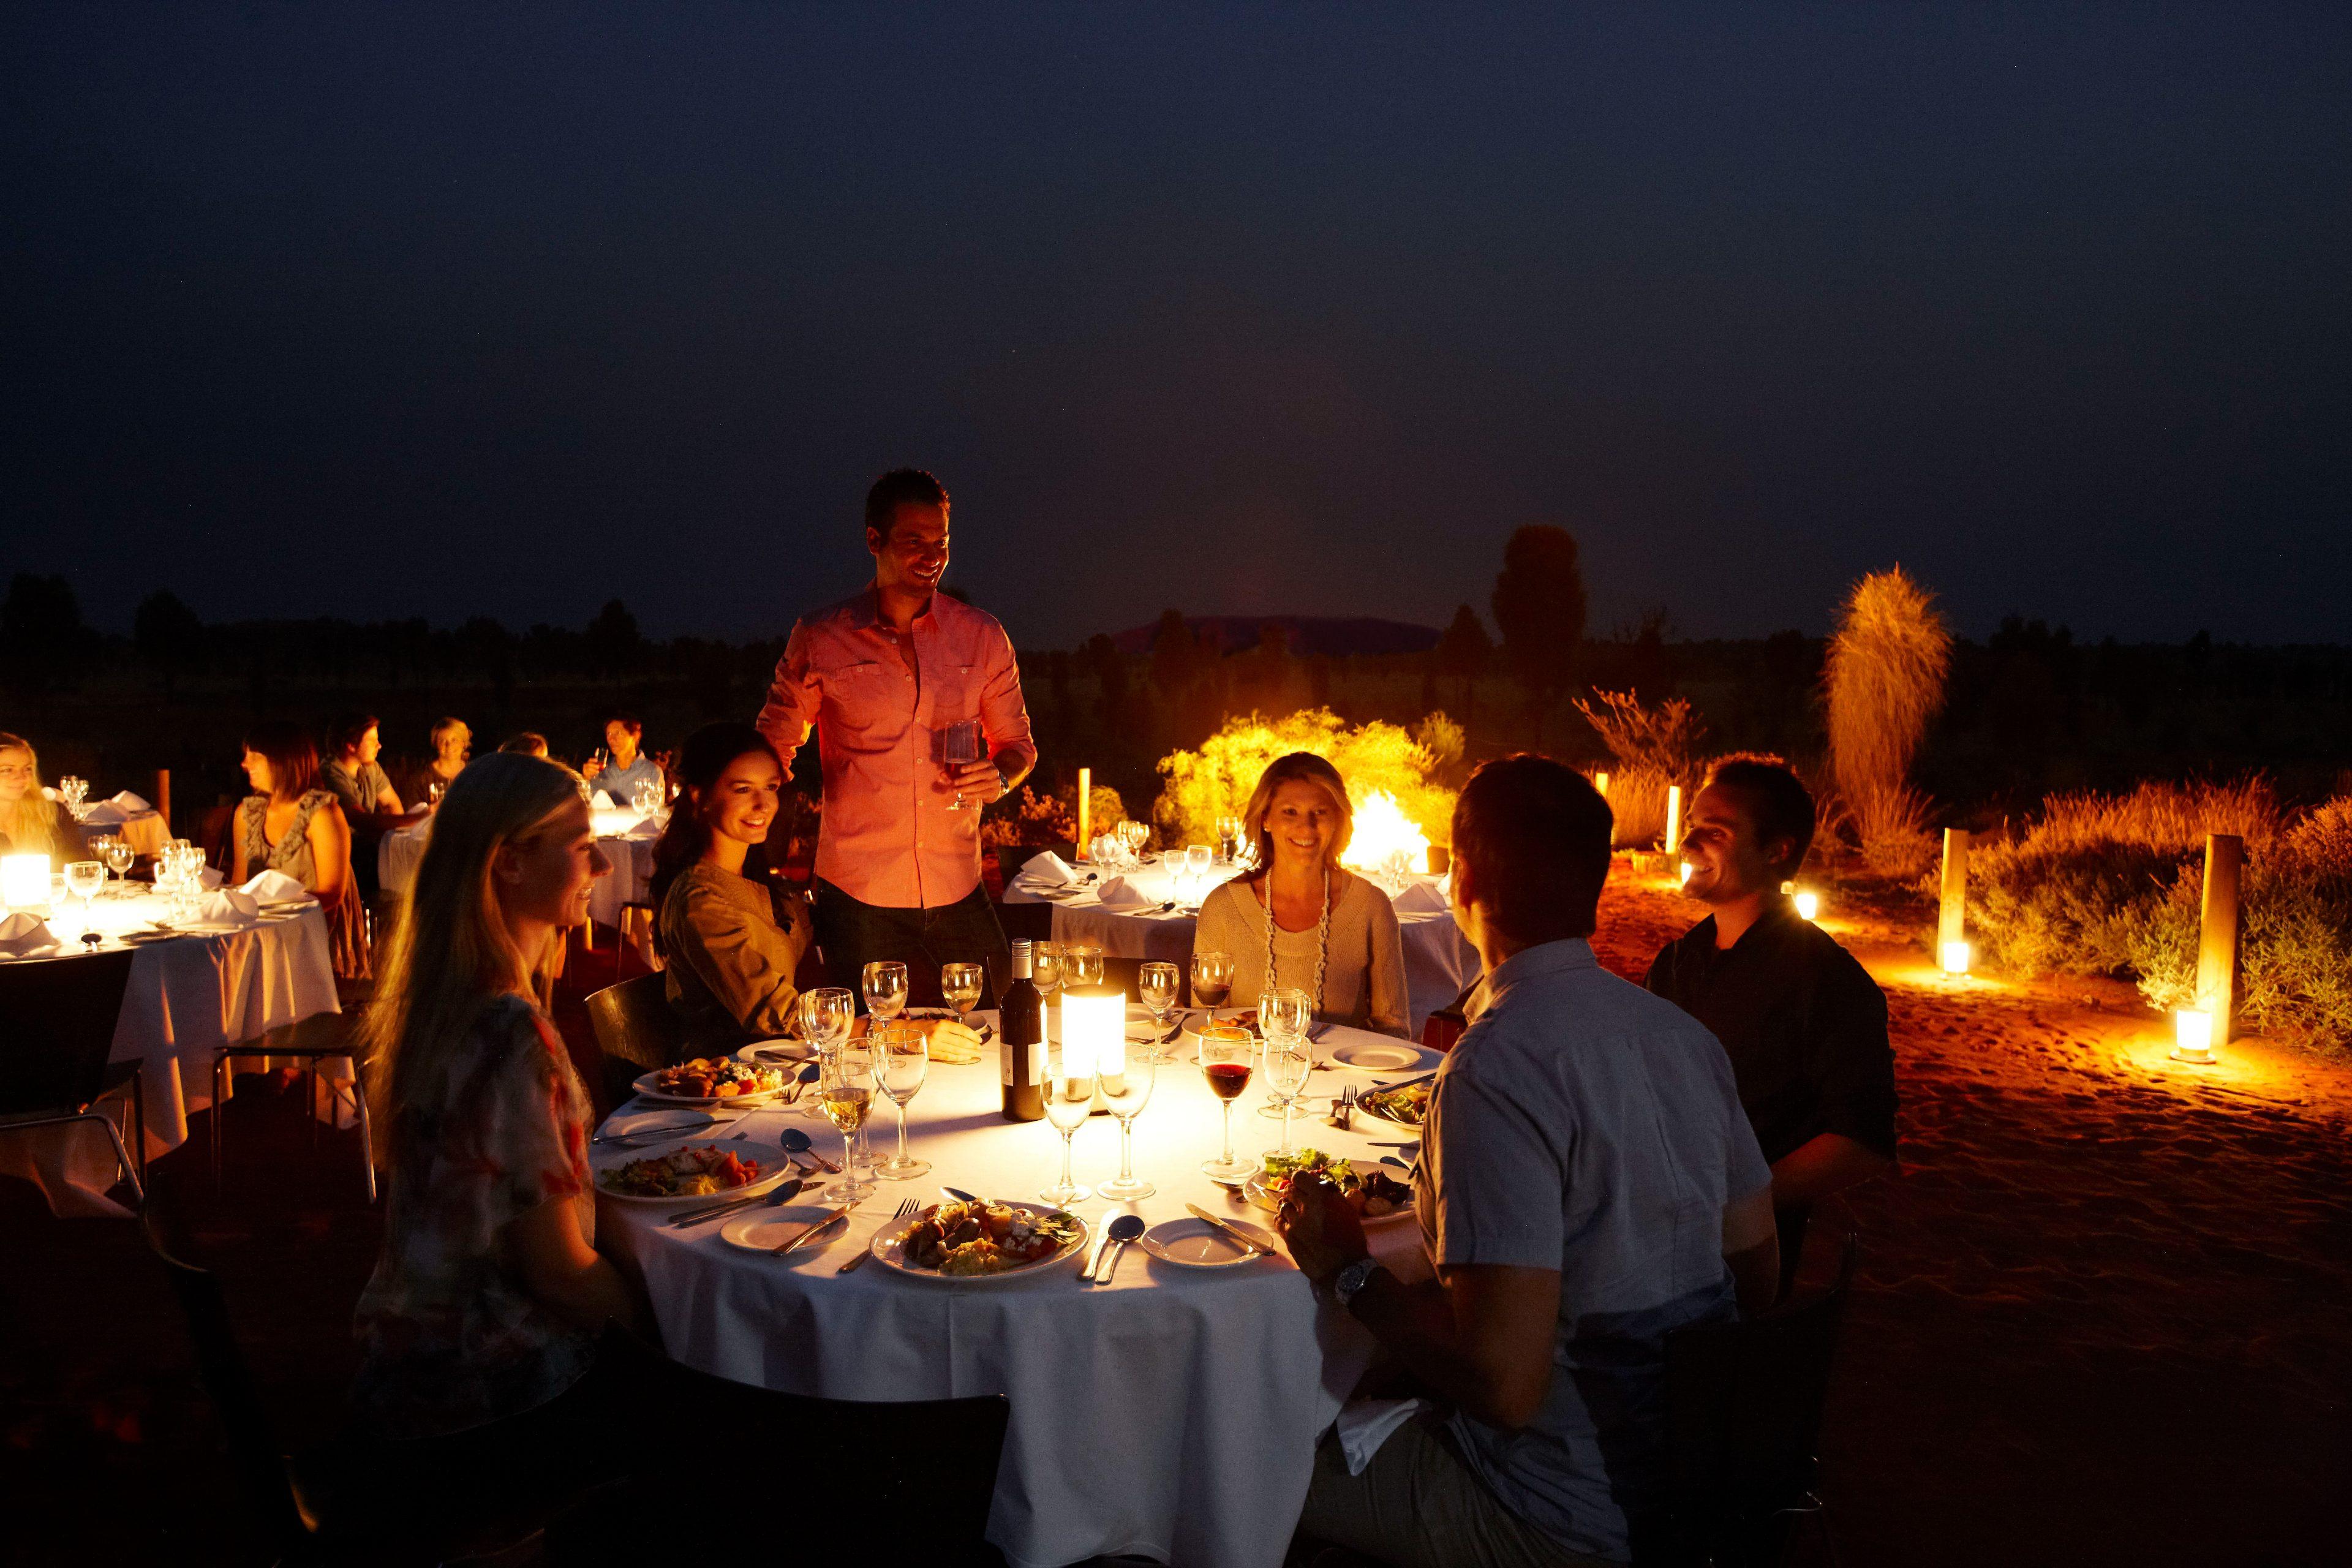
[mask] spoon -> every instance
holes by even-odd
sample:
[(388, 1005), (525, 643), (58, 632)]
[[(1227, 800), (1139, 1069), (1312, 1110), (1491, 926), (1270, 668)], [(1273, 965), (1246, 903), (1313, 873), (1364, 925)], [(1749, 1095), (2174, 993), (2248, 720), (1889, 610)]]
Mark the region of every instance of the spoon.
[(1097, 1285), (1108, 1283), (1115, 1271), (1118, 1261), (1127, 1245), (1143, 1234), (1146, 1226), (1140, 1216), (1133, 1214), (1122, 1214), (1110, 1220), (1107, 1229), (1108, 1243), (1114, 1248), (1105, 1258), (1097, 1264), (1092, 1281)]
[(782, 1129), (779, 1136), (780, 1144), (789, 1152), (795, 1154), (807, 1153), (830, 1173), (839, 1173), (842, 1166), (814, 1150), (811, 1140), (805, 1131), (797, 1128)]

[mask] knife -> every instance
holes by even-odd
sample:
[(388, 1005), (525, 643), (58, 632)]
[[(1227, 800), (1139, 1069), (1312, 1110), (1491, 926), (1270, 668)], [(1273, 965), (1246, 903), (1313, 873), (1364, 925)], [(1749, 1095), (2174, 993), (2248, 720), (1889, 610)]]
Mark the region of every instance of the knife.
[(1204, 1209), (1200, 1205), (1188, 1203), (1187, 1208), (1196, 1217), (1209, 1224), (1244, 1247), (1252, 1255), (1272, 1256), (1269, 1249), (1226, 1221)]
[(950, 1201), (966, 1203), (977, 1203), (982, 1201), (973, 1194), (956, 1187), (942, 1185), (940, 1189)]
[(805, 1183), (800, 1178), (793, 1178), (783, 1183), (771, 1194), (728, 1201), (690, 1210), (672, 1216), (667, 1223), (673, 1227), (689, 1226), (744, 1208), (764, 1204), (781, 1206), (799, 1193)]
[(825, 1217), (812, 1223), (792, 1237), (772, 1249), (772, 1255), (782, 1257), (796, 1250), (818, 1234), (843, 1221), (857, 1204), (853, 1203), (844, 1205), (827, 1214)]
[(1108, 1226), (1107, 1223), (1097, 1228), (1093, 1247), (1078, 1277), (1083, 1281), (1093, 1282), (1108, 1240)]

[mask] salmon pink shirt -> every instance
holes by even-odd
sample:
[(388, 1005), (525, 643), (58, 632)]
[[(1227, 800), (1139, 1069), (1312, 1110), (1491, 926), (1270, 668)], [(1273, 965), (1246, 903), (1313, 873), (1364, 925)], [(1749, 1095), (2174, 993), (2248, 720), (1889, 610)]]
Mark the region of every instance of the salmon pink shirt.
[(1002, 757), (1007, 773), (1025, 772), (1036, 758), (1013, 645), (996, 619), (946, 595), (935, 594), (903, 642), (881, 614), (872, 584), (857, 595), (801, 619), (792, 632), (756, 726), (788, 761), (815, 730), (823, 771), (823, 808), (814, 873), (860, 902), (886, 908), (939, 908), (968, 897), (981, 883), (978, 809), (955, 810), (940, 740), (950, 724), (979, 721), (989, 757)]

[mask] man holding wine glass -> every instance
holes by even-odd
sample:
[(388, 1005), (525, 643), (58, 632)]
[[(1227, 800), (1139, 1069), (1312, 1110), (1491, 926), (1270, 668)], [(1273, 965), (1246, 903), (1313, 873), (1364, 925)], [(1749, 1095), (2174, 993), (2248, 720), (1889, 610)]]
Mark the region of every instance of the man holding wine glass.
[(992, 995), (1009, 976), (1009, 946), (981, 885), (979, 812), (1026, 777), (1036, 757), (1012, 643), (996, 619), (939, 591), (949, 559), (949, 496), (936, 479), (918, 469), (885, 473), (866, 496), (865, 542), (875, 563), (875, 579), (855, 597), (804, 616), (794, 626), (757, 724), (787, 759), (814, 733), (820, 748), (824, 803), (815, 868), (815, 931), (829, 970), (836, 976), (860, 975), (870, 962), (906, 963), (920, 1005), (939, 1005), (936, 980), (946, 963), (979, 963), (989, 968)]

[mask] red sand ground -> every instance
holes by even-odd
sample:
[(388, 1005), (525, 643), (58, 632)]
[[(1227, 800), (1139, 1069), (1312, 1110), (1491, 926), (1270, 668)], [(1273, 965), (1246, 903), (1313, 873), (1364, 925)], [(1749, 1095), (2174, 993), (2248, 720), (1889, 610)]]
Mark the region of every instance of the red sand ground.
[[(1944, 981), (1926, 968), (1923, 947), (1880, 921), (1841, 922), (1829, 923), (1888, 986), (1904, 1105), (1905, 1173), (1855, 1194), (1864, 1258), (1822, 1444), (1826, 1490), (1845, 1564), (2132, 1563), (2315, 1564), (2352, 1561), (2336, 1502), (2352, 1470), (2352, 1072), (2246, 1042), (2229, 1047), (2225, 1067), (2193, 1071), (2166, 1064), (2164, 1026), (2120, 985)], [(247, 1563), (234, 1488), (173, 1307), (129, 1226), (53, 1219), (22, 1183), (0, 1186), (0, 1561)], [(329, 1430), (352, 1372), (349, 1310), (372, 1261), (380, 1220), (362, 1201), (350, 1134), (327, 1134), (317, 1152), (292, 1101), (247, 1092), (227, 1108), (232, 1169), (217, 1196), (194, 1150), (158, 1165), (159, 1187), (196, 1222), (290, 1442)], [(1628, 881), (1605, 901), (1599, 949), (1611, 967), (1633, 974), (1700, 912), (1669, 890)], [(576, 1003), (562, 1021), (585, 1038)]]

